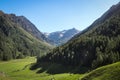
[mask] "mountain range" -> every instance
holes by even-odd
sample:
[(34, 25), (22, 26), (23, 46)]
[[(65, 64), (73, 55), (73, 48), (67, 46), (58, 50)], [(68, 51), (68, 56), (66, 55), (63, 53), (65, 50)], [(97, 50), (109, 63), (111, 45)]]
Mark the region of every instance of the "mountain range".
[[(114, 5), (106, 12), (99, 18), (92, 23), (89, 27), (82, 31), (80, 31), (74, 28), (68, 30), (58, 31), (50, 33), (43, 33), (36, 28), (36, 26), (25, 17), (23, 16), (17, 16), (14, 14), (7, 14), (1, 11), (0, 12), (0, 62), (1, 60), (0, 67), (0, 79), (5, 79), (10, 80), (6, 78), (12, 77), (9, 79), (37, 79), (60, 80), (119, 80), (120, 78), (120, 1), (118, 4)], [(37, 60), (33, 57), (27, 57), (30, 56), (36, 56)], [(12, 59), (19, 59), (10, 61), (6, 61)], [(26, 59), (21, 59), (21, 58), (25, 58)], [(55, 43), (56, 47), (54, 45)]]
[(51, 33), (48, 35), (39, 31), (33, 23), (29, 21), (26, 17), (22, 16), (17, 16), (14, 14), (7, 14), (2, 11), (0, 11), (0, 54), (1, 52), (0, 59), (3, 60), (7, 60), (19, 58), (22, 58), (26, 56), (34, 56), (43, 55), (48, 51), (53, 48), (53, 45), (61, 45), (65, 43), (72, 38), (75, 34), (79, 33), (79, 30), (75, 29), (75, 28), (67, 30), (59, 31)]
[(61, 45), (65, 43), (69, 40), (75, 35), (79, 33), (80, 31), (74, 28), (70, 29), (61, 31), (58, 31), (50, 33), (45, 33), (43, 34), (47, 36), (46, 37), (50, 40), (54, 42), (54, 44), (58, 46), (59, 45)]
[[(37, 59), (39, 65), (39, 62), (51, 62), (58, 63), (60, 64), (73, 66), (78, 68), (81, 67), (81, 68), (83, 67), (90, 70), (101, 66), (117, 62), (118, 61), (120, 61), (120, 3), (114, 5), (98, 19), (91, 25), (87, 28), (76, 35), (70, 40), (65, 44), (61, 46), (57, 47), (47, 54), (47, 55)], [(79, 71), (80, 69), (76, 70)]]

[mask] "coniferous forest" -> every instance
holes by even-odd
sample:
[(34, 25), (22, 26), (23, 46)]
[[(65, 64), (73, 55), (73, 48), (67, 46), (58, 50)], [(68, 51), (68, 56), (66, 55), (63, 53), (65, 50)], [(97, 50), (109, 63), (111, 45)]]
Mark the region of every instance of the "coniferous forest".
[[(45, 53), (51, 49), (50, 46), (51, 45), (46, 42), (38, 39), (34, 36), (33, 37), (32, 33), (28, 33), (23, 27), (24, 25), (27, 29), (27, 26), (30, 26), (26, 23), (27, 24), (22, 24), (23, 22), (20, 24), (16, 22), (14, 22), (14, 17), (13, 19), (12, 15), (6, 14), (1, 11), (0, 14), (0, 60), (7, 60), (14, 59), (23, 58), (27, 56), (39, 56), (41, 53), (41, 55)], [(21, 19), (17, 20), (20, 21), (21, 21)], [(15, 16), (18, 18), (20, 17)]]
[(105, 65), (110, 64), (116, 62), (120, 60), (120, 12), (119, 7), (120, 9), (120, 4), (118, 4), (116, 5), (111, 7), (102, 17), (97, 20), (89, 27), (81, 33), (77, 35), (67, 43), (61, 46), (54, 49), (45, 56), (38, 58), (38, 63), (44, 61), (48, 62), (52, 62), (59, 63), (65, 65), (78, 66), (82, 66), (86, 67), (95, 68)]
[(0, 11), (0, 80), (120, 80), (120, 1), (118, 4), (114, 5), (104, 13), (101, 17), (96, 20), (89, 26), (85, 29), (81, 31), (78, 30), (74, 28), (66, 30), (56, 31), (57, 32), (46, 33), (40, 32), (34, 24), (25, 17), (23, 16), (18, 16), (14, 14), (9, 14), (5, 13), (2, 11)]

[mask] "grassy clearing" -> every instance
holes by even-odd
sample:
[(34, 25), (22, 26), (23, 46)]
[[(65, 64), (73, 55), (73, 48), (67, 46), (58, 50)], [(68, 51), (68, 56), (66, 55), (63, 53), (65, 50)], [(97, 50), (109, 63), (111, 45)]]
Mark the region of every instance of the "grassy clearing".
[[(50, 66), (50, 65), (47, 66), (48, 70), (43, 70), (41, 69), (43, 68), (39, 68), (34, 70), (30, 70), (31, 64), (36, 62), (36, 59), (33, 57), (27, 57), (29, 58), (21, 59), (13, 60), (5, 62), (0, 62), (0, 80), (82, 80), (80, 79), (85, 80), (120, 80), (120, 62), (119, 62), (109, 65), (98, 68), (97, 69), (90, 72), (91, 73), (83, 74), (72, 74), (68, 73), (50, 74), (49, 75), (47, 71), (49, 71), (53, 70), (52, 66), (55, 68), (56, 68), (56, 64), (55, 67), (53, 63), (53, 65)], [(39, 73), (36, 72), (40, 71), (41, 70), (43, 71)], [(65, 68), (61, 68), (60, 70), (61, 70)], [(59, 66), (58, 64), (57, 66)]]
[(76, 80), (82, 77), (84, 75), (76, 74), (63, 73), (59, 74), (53, 74), (53, 75), (46, 73), (46, 71), (43, 72), (38, 74), (37, 72), (42, 69), (40, 68), (35, 70), (31, 70), (29, 69), (32, 63), (35, 63), (36, 59), (33, 57), (29, 57), (24, 59), (13, 60), (5, 62), (0, 62), (0, 72), (4, 73), (5, 76), (3, 78), (3, 76), (1, 77), (0, 75), (0, 80), (53, 80), (51, 79), (58, 80)]

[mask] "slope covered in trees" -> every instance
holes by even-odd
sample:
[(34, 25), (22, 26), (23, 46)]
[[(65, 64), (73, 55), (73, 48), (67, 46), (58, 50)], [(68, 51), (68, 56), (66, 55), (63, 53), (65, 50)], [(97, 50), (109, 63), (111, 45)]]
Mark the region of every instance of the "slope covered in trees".
[(100, 18), (93, 23), (92, 26), (89, 27), (81, 33), (76, 36), (70, 41), (64, 45), (56, 48), (50, 52), (45, 56), (40, 58), (38, 58), (38, 63), (43, 61), (44, 62), (50, 62), (59, 63), (65, 65), (79, 66), (86, 67), (96, 68), (100, 66), (107, 65), (105, 64), (110, 64), (115, 62), (120, 61), (120, 3), (117, 3), (119, 4), (113, 6)]
[(47, 38), (46, 37), (43, 33), (38, 30), (34, 24), (29, 21), (26, 17), (22, 16), (17, 16), (14, 14), (8, 14), (9, 19), (13, 22), (20, 25), (22, 28), (33, 36), (40, 40), (47, 42), (52, 44), (52, 41), (51, 41)]
[(50, 46), (49, 44), (38, 39), (30, 34), (25, 30), (24, 29), (20, 24), (18, 24), (11, 20), (11, 16), (2, 12), (1, 10), (0, 13), (0, 60), (7, 60), (19, 58), (22, 58), (26, 56), (32, 56), (41, 55), (45, 53), (45, 52), (50, 50)]

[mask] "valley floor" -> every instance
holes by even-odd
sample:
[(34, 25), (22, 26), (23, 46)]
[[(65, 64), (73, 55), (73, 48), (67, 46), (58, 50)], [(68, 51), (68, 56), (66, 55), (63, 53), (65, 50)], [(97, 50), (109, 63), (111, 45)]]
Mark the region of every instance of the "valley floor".
[(120, 62), (119, 62), (105, 66), (98, 68), (88, 73), (84, 74), (73, 74), (67, 73), (53, 74), (49, 74), (45, 71), (44, 71), (40, 73), (36, 73), (42, 69), (40, 68), (34, 70), (30, 70), (31, 65), (36, 62), (36, 58), (34, 57), (28, 57), (24, 59), (20, 59), (8, 61), (7, 62), (1, 61), (0, 64), (0, 80), (82, 80), (80, 79), (85, 80), (120, 80)]
[(33, 57), (27, 57), (29, 58), (21, 59), (13, 60), (5, 62), (0, 62), (0, 80), (79, 80), (79, 78), (80, 78), (84, 75), (80, 74), (72, 74), (68, 73), (56, 74), (52, 75), (45, 72), (39, 73), (35, 73), (39, 70), (41, 69), (34, 70), (30, 70), (30, 68), (31, 64), (36, 62), (36, 59)]

